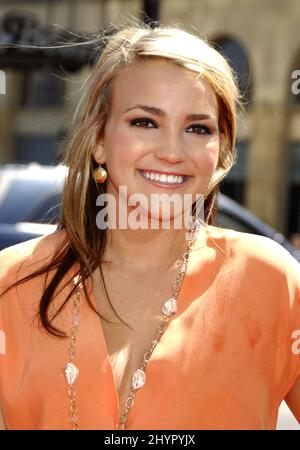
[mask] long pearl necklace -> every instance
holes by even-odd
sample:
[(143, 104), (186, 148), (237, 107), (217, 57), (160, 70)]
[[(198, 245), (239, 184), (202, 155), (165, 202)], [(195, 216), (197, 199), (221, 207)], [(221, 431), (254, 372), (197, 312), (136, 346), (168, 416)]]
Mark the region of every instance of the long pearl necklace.
[[(172, 287), (172, 297), (164, 302), (162, 308), (162, 315), (160, 323), (156, 330), (149, 350), (144, 354), (142, 363), (134, 372), (132, 376), (131, 389), (125, 404), (124, 412), (120, 416), (118, 424), (116, 426), (116, 430), (125, 430), (128, 414), (134, 403), (137, 391), (145, 385), (146, 381), (146, 368), (153, 352), (167, 328), (168, 323), (170, 319), (177, 311), (177, 300), (183, 281), (186, 272), (191, 250), (194, 246), (197, 238), (198, 227), (194, 227), (191, 231), (191, 239), (188, 244), (187, 249), (178, 263), (179, 267), (179, 272)], [(76, 402), (76, 391), (75, 382), (79, 374), (79, 370), (74, 363), (76, 353), (77, 335), (80, 319), (80, 294), (81, 284), (78, 276), (74, 281), (77, 287), (74, 296), (72, 308), (72, 321), (70, 338), (68, 351), (69, 361), (64, 368), (65, 375), (68, 386), (68, 394), (70, 402), (69, 408), (69, 412), (71, 420), (72, 430), (79, 430), (78, 419), (78, 410)]]

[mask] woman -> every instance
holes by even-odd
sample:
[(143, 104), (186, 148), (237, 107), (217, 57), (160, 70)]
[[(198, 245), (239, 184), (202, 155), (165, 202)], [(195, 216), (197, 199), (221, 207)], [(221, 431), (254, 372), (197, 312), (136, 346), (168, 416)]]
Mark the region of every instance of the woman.
[[(88, 81), (69, 140), (63, 163), (69, 168), (63, 195), (62, 217), (59, 230), (52, 235), (29, 241), (3, 251), (0, 256), (1, 278), (0, 328), (3, 333), (0, 378), (0, 401), (4, 427), (11, 429), (267, 429), (275, 429), (279, 404), (285, 398), (300, 421), (300, 359), (297, 339), (300, 328), (300, 270), (293, 258), (277, 244), (266, 238), (212, 227), (219, 184), (235, 162), (236, 109), (239, 103), (235, 79), (225, 59), (202, 39), (179, 29), (137, 25), (123, 28), (111, 36)], [(182, 218), (188, 209), (179, 201), (188, 196), (192, 199), (189, 210), (191, 233), (188, 226), (174, 227), (176, 218)], [(202, 227), (196, 208), (199, 194), (205, 197)], [(142, 200), (138, 219), (131, 198), (138, 194)], [(166, 194), (157, 207), (150, 210), (149, 205), (156, 194)], [(168, 198), (177, 193), (175, 204), (168, 209)], [(136, 227), (139, 220), (146, 226)]]

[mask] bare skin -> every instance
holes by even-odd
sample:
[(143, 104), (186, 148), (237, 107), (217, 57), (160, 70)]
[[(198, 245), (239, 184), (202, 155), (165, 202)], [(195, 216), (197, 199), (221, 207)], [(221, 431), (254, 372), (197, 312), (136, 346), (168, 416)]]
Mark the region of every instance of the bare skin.
[[(94, 290), (99, 311), (106, 320), (100, 319), (105, 339), (120, 403), (120, 407), (122, 411), (129, 392), (131, 378), (133, 373), (141, 364), (144, 354), (149, 348), (154, 337), (154, 333), (160, 322), (161, 309), (163, 302), (171, 297), (171, 287), (176, 277), (176, 269), (172, 268), (164, 274), (145, 273), (142, 277), (123, 270), (122, 272), (103, 266), (103, 272), (110, 299), (117, 314), (124, 320), (125, 324), (118, 319), (105, 297), (104, 291), (98, 283), (99, 277), (94, 277), (98, 280), (94, 284)], [(153, 279), (158, 280), (153, 284)]]

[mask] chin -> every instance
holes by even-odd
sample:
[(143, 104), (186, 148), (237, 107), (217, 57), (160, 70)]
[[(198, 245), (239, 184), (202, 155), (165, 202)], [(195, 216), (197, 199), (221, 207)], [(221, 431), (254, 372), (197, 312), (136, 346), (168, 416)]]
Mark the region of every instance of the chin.
[(141, 216), (143, 217), (143, 220), (146, 224), (148, 221), (148, 229), (185, 229), (184, 217), (182, 212), (175, 215), (171, 211), (167, 212), (159, 211), (160, 212), (153, 213), (141, 212)]

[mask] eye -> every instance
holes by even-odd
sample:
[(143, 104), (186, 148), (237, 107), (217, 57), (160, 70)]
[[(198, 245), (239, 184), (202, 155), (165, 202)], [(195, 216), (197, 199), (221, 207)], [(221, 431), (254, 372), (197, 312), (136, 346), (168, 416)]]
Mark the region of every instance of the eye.
[(187, 129), (191, 128), (195, 130), (196, 134), (212, 134), (211, 130), (206, 126), (197, 124), (193, 125), (192, 125)]
[(150, 128), (156, 127), (156, 126), (155, 122), (147, 118), (138, 118), (130, 121), (130, 125), (135, 125), (139, 127)]

